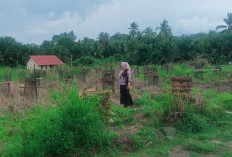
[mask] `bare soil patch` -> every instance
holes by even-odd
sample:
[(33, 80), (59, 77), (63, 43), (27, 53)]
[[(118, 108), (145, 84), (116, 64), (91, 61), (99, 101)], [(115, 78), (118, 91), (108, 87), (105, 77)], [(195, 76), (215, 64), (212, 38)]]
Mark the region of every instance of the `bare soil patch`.
[(119, 139), (115, 141), (116, 144), (120, 144), (124, 146), (124, 150), (126, 151), (130, 150), (133, 146), (133, 139), (130, 137), (135, 134), (136, 134), (138, 130), (142, 129), (143, 126), (140, 124), (135, 124), (137, 125), (127, 126), (124, 128), (118, 131), (119, 135), (120, 135)]
[(198, 82), (194, 82), (193, 85), (193, 87), (196, 87), (202, 90), (214, 89), (215, 91), (219, 93), (226, 92), (230, 92), (232, 91), (232, 87), (231, 82), (219, 82), (213, 81), (215, 82), (211, 82), (210, 84), (202, 84)]
[(190, 152), (186, 150), (185, 150), (183, 146), (177, 145), (179, 146), (176, 146), (171, 150), (168, 152), (169, 156), (170, 157), (190, 157)]

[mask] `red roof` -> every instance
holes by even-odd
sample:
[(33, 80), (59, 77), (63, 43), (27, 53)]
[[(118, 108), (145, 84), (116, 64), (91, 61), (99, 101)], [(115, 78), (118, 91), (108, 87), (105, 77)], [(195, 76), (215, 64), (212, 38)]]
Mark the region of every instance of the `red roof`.
[(63, 64), (63, 63), (57, 56), (53, 55), (31, 55), (30, 58), (38, 65), (54, 65)]

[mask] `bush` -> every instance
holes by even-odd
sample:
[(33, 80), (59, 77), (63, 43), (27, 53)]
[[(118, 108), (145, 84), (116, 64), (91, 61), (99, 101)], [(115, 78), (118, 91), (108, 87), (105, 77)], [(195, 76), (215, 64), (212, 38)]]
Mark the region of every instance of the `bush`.
[(74, 66), (78, 66), (80, 64), (86, 66), (90, 66), (94, 64), (96, 64), (100, 61), (99, 60), (91, 56), (85, 56), (83, 57), (82, 57), (79, 59), (74, 60), (73, 63)]

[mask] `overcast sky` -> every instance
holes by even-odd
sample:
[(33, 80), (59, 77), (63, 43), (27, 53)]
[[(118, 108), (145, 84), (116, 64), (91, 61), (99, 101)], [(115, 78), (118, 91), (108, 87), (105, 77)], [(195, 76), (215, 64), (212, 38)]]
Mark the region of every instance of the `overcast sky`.
[(123, 33), (128, 33), (129, 24), (134, 21), (139, 25), (139, 29), (143, 30), (147, 27), (155, 28), (160, 25), (164, 18), (167, 19), (172, 29), (174, 35), (191, 34), (202, 32), (207, 32), (210, 30), (214, 30), (217, 25), (223, 24), (223, 18), (225, 18), (228, 12), (232, 12), (232, 0), (38, 0), (0, 0), (0, 36), (12, 36), (18, 41), (25, 43), (34, 43), (41, 44), (43, 40), (50, 40), (54, 34), (59, 34), (63, 32), (69, 32), (73, 30), (77, 36), (78, 40), (84, 37), (96, 38), (100, 32), (106, 32), (112, 35), (118, 32)]

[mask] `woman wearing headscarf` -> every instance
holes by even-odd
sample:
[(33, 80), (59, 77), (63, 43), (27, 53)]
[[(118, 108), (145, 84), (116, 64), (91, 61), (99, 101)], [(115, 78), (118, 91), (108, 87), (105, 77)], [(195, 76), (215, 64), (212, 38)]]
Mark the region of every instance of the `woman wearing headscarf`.
[(120, 93), (120, 103), (125, 105), (124, 106), (125, 108), (129, 106), (129, 105), (133, 105), (133, 102), (131, 96), (129, 92), (131, 81), (131, 70), (129, 64), (126, 62), (121, 62), (119, 76)]

